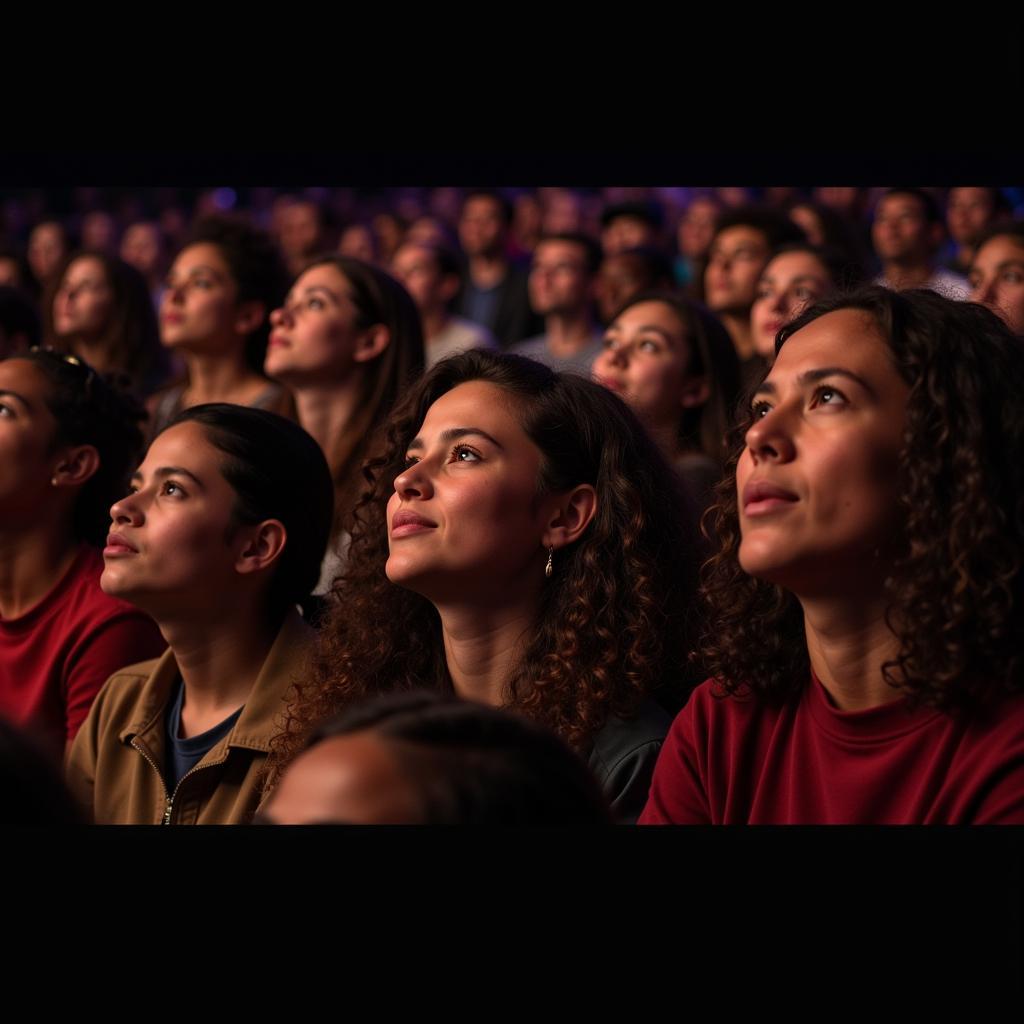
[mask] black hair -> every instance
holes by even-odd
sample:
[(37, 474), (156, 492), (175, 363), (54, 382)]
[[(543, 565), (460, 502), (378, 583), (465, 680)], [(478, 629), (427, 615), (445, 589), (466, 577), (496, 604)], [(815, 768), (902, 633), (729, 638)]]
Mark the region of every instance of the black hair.
[(610, 823), (610, 811), (601, 790), (583, 761), (552, 730), (513, 712), (428, 691), (396, 692), (362, 702), (315, 728), (306, 746), (306, 750), (329, 738), (367, 732), (381, 737), (397, 760), (402, 774), (416, 793), (422, 824), (570, 825)]
[(80, 359), (53, 350), (36, 348), (9, 358), (30, 361), (47, 379), (50, 390), (45, 403), (58, 425), (53, 447), (92, 445), (99, 454), (100, 466), (83, 486), (75, 502), (73, 528), (76, 539), (97, 545), (102, 544), (110, 525), (109, 507), (126, 493), (130, 475), (137, 463), (143, 446), (143, 436), (139, 426), (145, 417), (144, 407), (127, 391), (125, 380), (116, 375), (102, 376)]
[[(0, 286), (0, 347), (0, 353), (4, 351), (14, 337), (20, 335), (24, 340), (24, 348), (31, 348), (39, 345), (41, 334), (41, 322), (34, 303), (18, 288), (7, 286)], [(4, 354), (14, 354), (12, 351)]]
[(993, 239), (999, 237), (1007, 237), (1020, 247), (1024, 249), (1024, 220), (1016, 220), (992, 225), (983, 232), (974, 246), (975, 258), (984, 245)]
[(511, 226), (514, 218), (514, 207), (507, 197), (495, 189), (483, 188), (475, 188), (467, 191), (463, 198), (461, 209), (464, 210), (469, 201), (476, 198), (487, 198), (498, 205), (502, 219), (506, 227)]
[(724, 230), (735, 227), (749, 227), (762, 233), (767, 240), (769, 248), (773, 249), (790, 242), (806, 242), (805, 232), (784, 214), (770, 207), (750, 205), (723, 210), (717, 218), (711, 246)]
[(534, 253), (543, 243), (554, 242), (561, 242), (575, 245), (583, 249), (585, 266), (588, 276), (592, 277), (597, 273), (601, 263), (602, 255), (601, 247), (589, 236), (580, 232), (561, 232), (543, 234), (538, 240), (534, 249)]
[(182, 410), (164, 429), (192, 421), (203, 427), (210, 443), (228, 458), (220, 465), (223, 476), (236, 493), (234, 523), (251, 524), (274, 518), (283, 524), (288, 538), (272, 580), (269, 596), (271, 615), (282, 616), (287, 608), (305, 599), (317, 584), (331, 528), (333, 513), (333, 487), (330, 472), (321, 448), (306, 431), (292, 421), (266, 410), (223, 403), (209, 403)]
[(627, 217), (640, 220), (656, 230), (660, 230), (664, 223), (664, 215), (660, 204), (655, 201), (634, 200), (611, 204), (605, 208), (601, 216), (601, 226), (606, 227), (613, 221), (621, 217)]
[(879, 199), (875, 209), (876, 213), (881, 204), (886, 198), (896, 195), (908, 195), (914, 197), (921, 203), (927, 223), (944, 225), (945, 222), (938, 202), (932, 194), (919, 187), (907, 187), (896, 187), (888, 188)]
[(226, 215), (209, 215), (196, 222), (182, 248), (204, 243), (211, 244), (218, 248), (227, 264), (238, 291), (238, 302), (260, 301), (265, 307), (265, 315), (260, 325), (250, 334), (246, 344), (246, 359), (251, 368), (262, 377), (269, 332), (269, 313), (282, 305), (287, 290), (288, 276), (276, 246), (268, 234), (253, 227), (244, 220)]
[(773, 251), (769, 259), (769, 263), (777, 257), (789, 253), (806, 253), (816, 258), (826, 270), (834, 287), (841, 291), (849, 291), (864, 285), (866, 277), (863, 266), (847, 254), (829, 245), (815, 246), (808, 242), (795, 242), (782, 245)]

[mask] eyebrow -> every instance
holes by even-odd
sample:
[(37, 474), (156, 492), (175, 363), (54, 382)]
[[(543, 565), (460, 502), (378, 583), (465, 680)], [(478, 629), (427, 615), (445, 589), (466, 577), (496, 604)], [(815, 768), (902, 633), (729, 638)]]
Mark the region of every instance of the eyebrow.
[(316, 284), (306, 286), (302, 291), (302, 294), (307, 295), (318, 291), (323, 292), (333, 299), (335, 301), (339, 301), (336, 293), (324, 285)]
[(16, 399), (27, 409), (31, 411), (33, 407), (31, 402), (28, 401), (24, 396), (17, 392), (10, 390), (0, 389), (0, 397), (11, 397)]
[[(499, 449), (504, 450), (504, 446), (488, 433), (480, 428), (476, 427), (457, 427), (443, 431), (439, 436), (439, 442), (447, 443), (469, 435), (476, 435), (481, 436)], [(422, 438), (418, 437), (412, 440), (406, 448), (409, 450), (425, 448), (425, 443)]]
[[(841, 367), (825, 367), (806, 371), (797, 378), (798, 384), (803, 385), (816, 382), (829, 377), (838, 376), (844, 377), (852, 380), (873, 397), (877, 399), (877, 392), (864, 378), (852, 371)], [(766, 380), (756, 389), (755, 394), (776, 394), (779, 389), (771, 382)]]
[[(153, 479), (162, 479), (171, 476), (185, 476), (192, 480), (199, 488), (205, 490), (205, 488), (201, 480), (188, 470), (182, 467), (161, 467), (153, 472)], [(132, 482), (142, 479), (142, 474), (137, 470), (131, 477)]]

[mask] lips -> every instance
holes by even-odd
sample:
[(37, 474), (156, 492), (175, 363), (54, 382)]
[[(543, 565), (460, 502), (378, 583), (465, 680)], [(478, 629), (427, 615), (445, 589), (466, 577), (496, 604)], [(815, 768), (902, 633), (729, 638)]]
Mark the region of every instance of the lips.
[(779, 486), (764, 480), (749, 482), (743, 490), (742, 499), (743, 511), (746, 516), (756, 516), (770, 513), (787, 508), (800, 500), (797, 495)]
[(290, 341), (282, 334), (276, 332), (272, 332), (269, 337), (268, 342), (269, 347), (290, 347)]
[(622, 393), (625, 389), (625, 385), (614, 379), (598, 375), (595, 375), (595, 381), (603, 387), (616, 393)]
[(183, 318), (182, 314), (175, 312), (166, 312), (161, 315), (162, 322), (169, 324), (179, 324), (182, 322)]
[(437, 524), (422, 516), (409, 510), (400, 510), (392, 517), (391, 530), (391, 538), (399, 538), (425, 532), (436, 528)]
[(129, 555), (138, 553), (137, 549), (122, 535), (117, 533), (112, 533), (107, 536), (106, 546), (103, 551), (104, 557), (114, 557), (122, 555)]

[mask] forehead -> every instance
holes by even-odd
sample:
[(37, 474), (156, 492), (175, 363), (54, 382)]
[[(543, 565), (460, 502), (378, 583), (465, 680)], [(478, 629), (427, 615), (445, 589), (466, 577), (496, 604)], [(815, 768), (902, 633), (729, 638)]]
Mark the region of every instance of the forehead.
[(924, 218), (925, 212), (924, 203), (917, 196), (904, 193), (883, 197), (878, 206), (878, 214), (903, 215), (911, 215)]
[(582, 246), (576, 243), (562, 240), (548, 240), (540, 243), (535, 247), (534, 261), (537, 262), (544, 258), (551, 262), (569, 262), (582, 263), (585, 259), (585, 252)]
[(681, 338), (685, 332), (684, 325), (674, 310), (662, 302), (645, 301), (632, 305), (620, 314), (613, 325), (624, 330), (637, 330), (646, 327), (658, 328), (672, 336)]
[(992, 201), (992, 197), (988, 189), (976, 187), (961, 187), (950, 190), (948, 201), (950, 206), (964, 206), (989, 205)]
[(0, 389), (14, 391), (28, 398), (43, 401), (49, 397), (50, 391), (49, 381), (44, 372), (30, 361), (14, 357), (0, 361)]
[(293, 286), (292, 291), (296, 292), (315, 287), (322, 287), (339, 294), (348, 294), (349, 289), (347, 280), (343, 273), (336, 267), (330, 264), (322, 264), (309, 269), (300, 275)]
[(205, 482), (215, 477), (223, 481), (220, 469), (222, 455), (210, 442), (204, 428), (196, 422), (188, 421), (168, 428), (158, 435), (149, 447), (140, 469), (147, 472), (166, 465), (187, 469)]
[(1008, 236), (996, 236), (988, 241), (977, 251), (974, 262), (976, 264), (990, 264), (994, 265), (1009, 260), (1024, 260), (1024, 239), (1019, 240)]
[(741, 247), (768, 248), (768, 240), (764, 233), (755, 227), (746, 225), (738, 225), (726, 228), (719, 233), (713, 243), (715, 249), (733, 249)]
[(437, 399), (428, 409), (419, 433), (428, 442), (434, 434), (455, 427), (480, 427), (502, 442), (529, 441), (516, 415), (512, 397), (503, 389), (484, 381), (471, 381), (457, 386)]
[(804, 252), (783, 253), (773, 259), (765, 268), (764, 275), (766, 279), (784, 280), (811, 275), (818, 277), (828, 277), (827, 273), (823, 265), (814, 255)]
[(230, 268), (219, 247), (212, 243), (203, 242), (188, 246), (179, 254), (175, 261), (175, 265), (179, 270), (187, 272), (191, 268), (202, 266), (211, 267), (225, 276), (231, 276)]
[(417, 245), (404, 245), (395, 253), (394, 262), (395, 266), (405, 269), (436, 269), (436, 259), (433, 252), (428, 248)]
[(872, 316), (864, 311), (856, 309), (842, 309), (821, 316), (789, 337), (782, 347), (769, 375), (768, 380), (790, 379), (808, 370), (830, 367), (840, 367), (853, 371), (883, 389), (890, 384), (894, 387), (903, 385), (888, 346)]
[(74, 260), (68, 267), (65, 273), (65, 278), (80, 278), (88, 276), (93, 277), (97, 276), (101, 277), (105, 277), (104, 267), (101, 261), (94, 257), (89, 256), (85, 256)]

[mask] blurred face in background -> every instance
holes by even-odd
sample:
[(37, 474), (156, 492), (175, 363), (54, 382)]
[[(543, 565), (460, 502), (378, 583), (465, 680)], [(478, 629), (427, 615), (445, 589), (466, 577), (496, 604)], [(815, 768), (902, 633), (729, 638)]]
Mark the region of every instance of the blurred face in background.
[(41, 223), (34, 228), (29, 239), (27, 254), (28, 261), (34, 275), (42, 283), (46, 283), (55, 276), (67, 255), (67, 246), (65, 234), (60, 224), (53, 221)]
[(122, 260), (134, 267), (148, 279), (159, 275), (163, 258), (163, 246), (159, 227), (154, 222), (139, 222), (129, 226), (122, 239), (120, 254)]
[(94, 257), (84, 256), (73, 261), (63, 275), (53, 301), (53, 314), (54, 328), (58, 336), (91, 339), (101, 335), (110, 318), (114, 300), (114, 295), (102, 262)]
[(468, 256), (495, 255), (503, 251), (506, 228), (502, 209), (498, 201), (488, 196), (472, 196), (465, 202), (458, 226), (459, 238), (463, 249)]
[(707, 251), (714, 235), (715, 222), (719, 211), (718, 203), (706, 198), (698, 198), (691, 202), (679, 223), (677, 231), (677, 241), (680, 252), (691, 262), (701, 259)]
[(748, 312), (755, 298), (758, 281), (770, 255), (769, 241), (763, 232), (752, 226), (736, 225), (720, 231), (711, 246), (705, 277), (705, 293), (708, 307), (716, 312), (738, 315)]
[(948, 196), (947, 207), (947, 224), (951, 236), (958, 244), (972, 246), (995, 219), (995, 204), (991, 188), (960, 187), (951, 189)]
[(791, 252), (778, 255), (768, 263), (760, 279), (756, 298), (751, 310), (751, 322), (755, 351), (770, 363), (775, 359), (775, 338), (781, 327), (826, 293), (833, 284), (828, 270), (816, 255), (806, 252)]
[(1024, 240), (1015, 236), (997, 235), (986, 242), (975, 254), (968, 276), (971, 287), (970, 301), (982, 303), (1003, 319), (1016, 335), (1024, 336)]
[(573, 242), (557, 240), (540, 241), (535, 250), (529, 278), (529, 292), (531, 307), (539, 316), (574, 314), (587, 307), (591, 294), (591, 277), (587, 265), (587, 254), (583, 247)]

